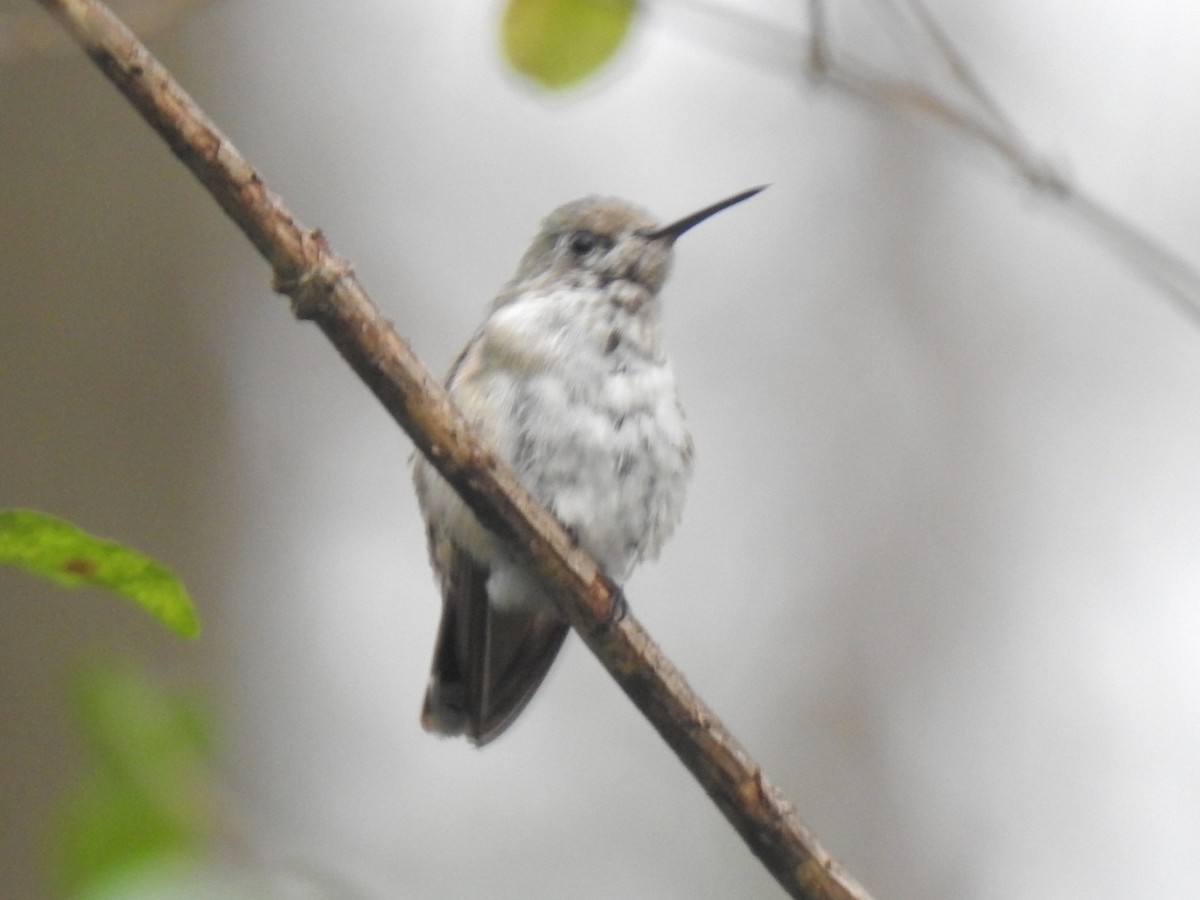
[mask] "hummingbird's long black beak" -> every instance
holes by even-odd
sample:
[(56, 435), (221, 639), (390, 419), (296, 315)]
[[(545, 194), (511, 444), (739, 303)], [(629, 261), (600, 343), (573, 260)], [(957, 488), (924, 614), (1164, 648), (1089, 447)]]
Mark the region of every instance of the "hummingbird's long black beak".
[(644, 233), (644, 237), (649, 240), (664, 240), (671, 244), (682, 234), (709, 217), (727, 208), (743, 201), (755, 195), (765, 189), (768, 185), (763, 185), (742, 192), (689, 215), (675, 222), (653, 231)]

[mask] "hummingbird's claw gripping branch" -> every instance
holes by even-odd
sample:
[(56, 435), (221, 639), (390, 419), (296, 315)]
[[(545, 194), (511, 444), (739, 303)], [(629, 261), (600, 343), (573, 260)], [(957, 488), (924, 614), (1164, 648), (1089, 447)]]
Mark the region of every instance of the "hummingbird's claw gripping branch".
[(612, 594), (611, 614), (605, 625), (608, 627), (612, 627), (620, 623), (629, 614), (629, 606), (626, 594), (621, 586), (610, 583)]

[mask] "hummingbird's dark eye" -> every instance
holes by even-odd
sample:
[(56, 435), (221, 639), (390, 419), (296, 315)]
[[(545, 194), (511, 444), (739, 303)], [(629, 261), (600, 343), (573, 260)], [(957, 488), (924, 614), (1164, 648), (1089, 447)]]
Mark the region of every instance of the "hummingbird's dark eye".
[(574, 255), (582, 257), (587, 255), (604, 243), (601, 237), (592, 231), (580, 230), (570, 233), (568, 240), (568, 245), (570, 250)]

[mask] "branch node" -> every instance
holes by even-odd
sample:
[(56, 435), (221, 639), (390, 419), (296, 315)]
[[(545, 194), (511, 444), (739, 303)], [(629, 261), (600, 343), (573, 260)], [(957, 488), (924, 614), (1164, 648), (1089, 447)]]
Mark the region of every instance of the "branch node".
[(329, 300), (343, 280), (353, 277), (353, 268), (350, 263), (331, 251), (320, 229), (303, 234), (302, 239), (302, 252), (307, 264), (293, 273), (276, 272), (272, 284), (274, 291), (291, 297), (293, 313), (298, 320), (311, 320), (317, 318), (329, 308)]
[(1039, 159), (1032, 159), (1020, 167), (1023, 175), (1034, 189), (1043, 191), (1060, 200), (1064, 200), (1070, 197), (1074, 192), (1074, 188), (1068, 176), (1052, 163)]

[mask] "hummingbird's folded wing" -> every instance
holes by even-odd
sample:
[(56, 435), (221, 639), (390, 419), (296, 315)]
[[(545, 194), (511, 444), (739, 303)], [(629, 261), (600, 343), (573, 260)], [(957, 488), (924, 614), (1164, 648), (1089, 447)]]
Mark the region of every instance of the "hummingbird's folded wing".
[(421, 720), (424, 729), (445, 735), (465, 735), (479, 747), (500, 735), (524, 708), (547, 673), (570, 627), (554, 613), (527, 610), (497, 611), (487, 600), (488, 570), (453, 544), (439, 558), (444, 605)]

